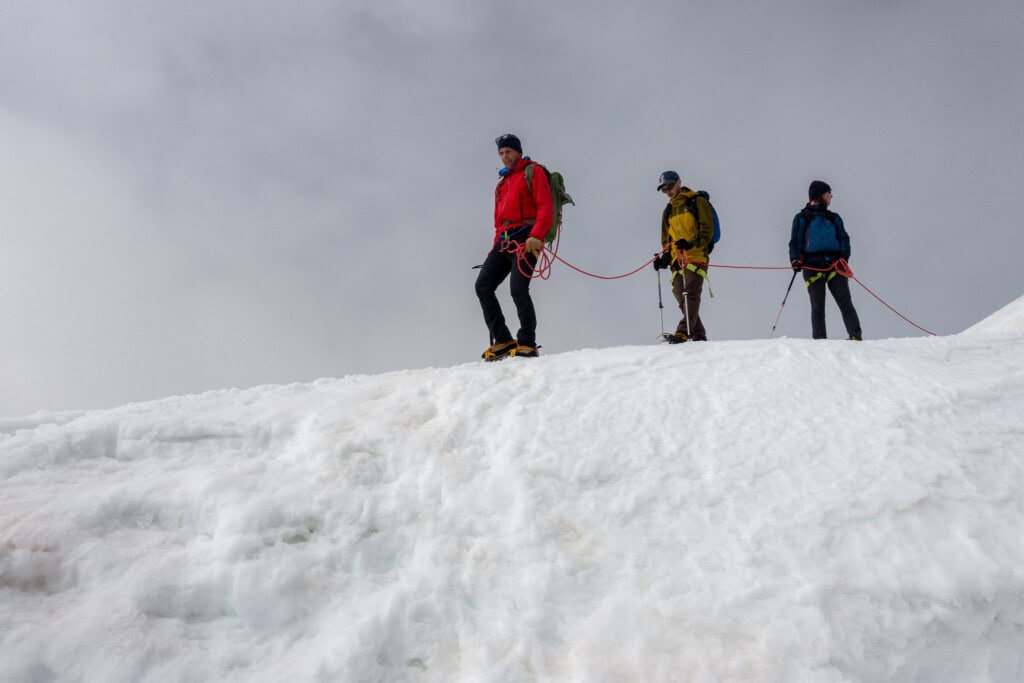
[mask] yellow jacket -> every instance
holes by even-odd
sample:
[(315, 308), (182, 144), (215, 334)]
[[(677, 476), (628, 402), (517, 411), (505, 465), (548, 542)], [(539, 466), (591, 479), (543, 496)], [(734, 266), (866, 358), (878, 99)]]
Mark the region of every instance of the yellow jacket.
[[(707, 200), (689, 188), (684, 186), (676, 196), (671, 199), (664, 210), (662, 219), (661, 240), (663, 246), (669, 249), (673, 260), (673, 269), (681, 268), (680, 253), (674, 243), (680, 239), (685, 239), (694, 245), (686, 251), (684, 263), (709, 264), (708, 248), (713, 237), (714, 227), (712, 210)], [(696, 208), (696, 217), (691, 211)], [(697, 197), (691, 204), (690, 199)]]

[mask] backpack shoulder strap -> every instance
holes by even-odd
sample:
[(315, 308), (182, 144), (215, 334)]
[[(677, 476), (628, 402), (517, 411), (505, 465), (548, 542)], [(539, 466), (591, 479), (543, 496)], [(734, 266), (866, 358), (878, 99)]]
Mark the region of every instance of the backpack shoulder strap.
[(532, 180), (533, 174), (533, 168), (538, 167), (546, 173), (550, 175), (550, 173), (546, 167), (541, 163), (530, 160), (527, 165), (524, 172), (528, 180)]
[[(712, 210), (709, 199), (709, 194), (705, 191), (701, 190), (697, 190), (693, 196), (687, 199), (686, 204), (687, 208), (693, 216), (698, 228), (698, 235), (700, 235), (700, 231), (702, 227), (712, 232), (707, 237), (708, 244), (712, 244), (714, 225)], [(697, 205), (697, 198), (703, 198), (708, 205), (708, 215), (705, 221), (701, 221)]]
[(525, 181), (528, 191), (532, 194), (533, 169), (536, 167), (540, 167), (545, 173), (549, 173), (543, 165), (530, 160), (524, 171)]
[(704, 199), (710, 206), (710, 197), (709, 193), (703, 190), (697, 190), (693, 196), (687, 199), (686, 203), (688, 208), (695, 217), (697, 216), (697, 199), (700, 198)]
[(813, 218), (812, 213), (807, 207), (801, 210), (799, 215), (802, 217), (802, 228), (805, 233), (808, 229)]

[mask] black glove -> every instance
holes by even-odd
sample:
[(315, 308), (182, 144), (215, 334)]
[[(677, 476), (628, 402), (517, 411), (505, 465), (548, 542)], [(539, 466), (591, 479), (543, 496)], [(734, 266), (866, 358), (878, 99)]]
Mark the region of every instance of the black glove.
[(794, 272), (799, 272), (803, 268), (801, 259), (795, 259), (791, 261), (791, 266)]
[(661, 254), (656, 256), (653, 262), (653, 266), (655, 270), (667, 269), (671, 261), (671, 255), (667, 252)]
[(688, 250), (693, 247), (693, 243), (685, 239), (680, 239), (675, 242), (675, 246), (680, 250)]

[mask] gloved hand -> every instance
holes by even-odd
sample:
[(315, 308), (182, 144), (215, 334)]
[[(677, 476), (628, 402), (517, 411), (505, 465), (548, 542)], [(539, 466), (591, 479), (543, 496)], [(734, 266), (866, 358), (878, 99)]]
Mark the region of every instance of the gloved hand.
[(667, 269), (671, 261), (671, 255), (668, 251), (656, 256), (653, 262), (653, 266), (655, 270)]
[(688, 250), (692, 248), (693, 244), (689, 241), (685, 239), (680, 239), (675, 242), (677, 249), (682, 250)]
[(801, 259), (795, 259), (791, 261), (791, 266), (794, 271), (799, 272), (803, 268)]
[(543, 242), (539, 239), (534, 237), (530, 237), (526, 240), (525, 245), (526, 251), (535, 254), (539, 254), (543, 247)]

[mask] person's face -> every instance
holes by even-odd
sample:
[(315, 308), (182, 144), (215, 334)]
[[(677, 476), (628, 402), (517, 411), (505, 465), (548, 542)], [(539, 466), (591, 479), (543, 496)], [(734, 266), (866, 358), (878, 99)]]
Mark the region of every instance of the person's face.
[(671, 199), (678, 194), (681, 189), (681, 180), (674, 181), (675, 182), (665, 186), (662, 188), (662, 192), (666, 194), (669, 199)]
[(821, 197), (821, 201), (826, 207), (830, 206), (833, 197), (831, 191), (824, 193)]
[(499, 159), (506, 168), (512, 168), (517, 160), (523, 155), (510, 147), (503, 147), (498, 150)]

